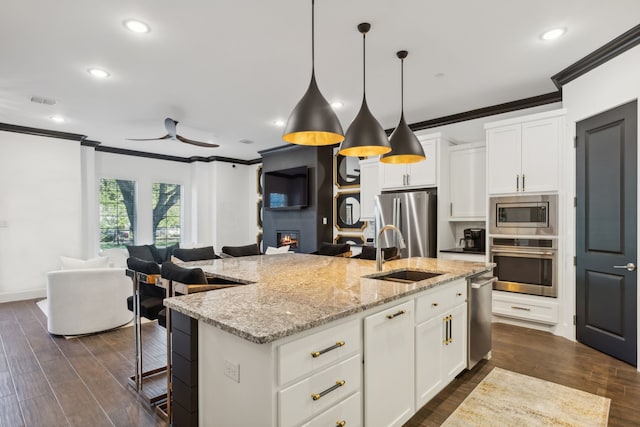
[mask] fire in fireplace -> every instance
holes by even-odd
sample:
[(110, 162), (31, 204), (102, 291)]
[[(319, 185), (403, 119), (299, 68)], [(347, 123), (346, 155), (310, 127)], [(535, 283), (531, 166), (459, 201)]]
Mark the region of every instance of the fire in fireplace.
[(281, 231), (277, 231), (277, 247), (286, 246), (290, 246), (290, 250), (298, 252), (299, 247), (299, 231), (295, 230), (291, 231), (291, 230), (287, 231), (283, 230)]

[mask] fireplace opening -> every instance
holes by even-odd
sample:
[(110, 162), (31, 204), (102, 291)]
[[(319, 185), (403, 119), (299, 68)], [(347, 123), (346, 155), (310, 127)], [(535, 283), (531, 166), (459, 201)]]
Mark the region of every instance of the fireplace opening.
[(286, 246), (290, 246), (289, 250), (297, 252), (300, 246), (299, 237), (300, 233), (296, 230), (282, 230), (277, 232), (277, 247)]

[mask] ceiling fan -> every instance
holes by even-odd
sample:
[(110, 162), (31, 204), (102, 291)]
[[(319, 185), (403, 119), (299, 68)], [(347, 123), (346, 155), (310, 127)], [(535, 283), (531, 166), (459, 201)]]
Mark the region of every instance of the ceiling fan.
[(179, 122), (175, 120), (170, 118), (166, 118), (164, 122), (167, 133), (165, 136), (157, 138), (141, 139), (137, 139), (127, 138), (127, 140), (138, 141), (165, 140), (163, 139), (177, 140), (186, 143), (198, 146), (205, 147), (214, 148), (220, 146), (217, 144), (207, 143), (188, 139), (176, 133), (176, 126)]

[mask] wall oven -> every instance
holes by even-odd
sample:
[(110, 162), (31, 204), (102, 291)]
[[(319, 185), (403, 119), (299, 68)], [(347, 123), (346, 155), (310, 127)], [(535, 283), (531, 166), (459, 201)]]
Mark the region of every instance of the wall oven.
[(507, 197), (490, 197), (490, 215), (489, 228), (490, 234), (513, 235), (557, 235), (557, 213), (558, 195), (523, 195)]
[(537, 239), (492, 237), (490, 248), (490, 261), (496, 263), (493, 274), (499, 279), (493, 284), (493, 289), (552, 297), (557, 297), (557, 239)]

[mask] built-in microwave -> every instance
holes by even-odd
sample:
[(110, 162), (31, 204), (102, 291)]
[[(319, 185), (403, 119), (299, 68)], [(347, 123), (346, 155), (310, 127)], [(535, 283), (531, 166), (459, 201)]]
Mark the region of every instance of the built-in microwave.
[(547, 195), (523, 195), (504, 197), (490, 197), (490, 213), (489, 230), (492, 235), (557, 235), (558, 196), (554, 194)]

